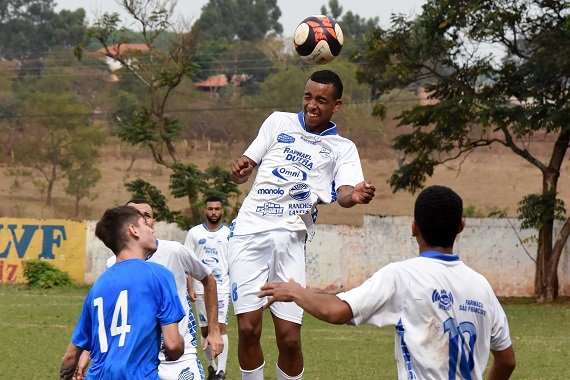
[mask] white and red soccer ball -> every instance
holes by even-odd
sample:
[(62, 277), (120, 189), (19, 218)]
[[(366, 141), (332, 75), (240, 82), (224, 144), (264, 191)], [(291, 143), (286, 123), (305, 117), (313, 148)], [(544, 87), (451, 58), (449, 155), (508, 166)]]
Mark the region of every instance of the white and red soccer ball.
[(332, 61), (338, 56), (342, 48), (344, 39), (342, 30), (339, 24), (329, 17), (322, 15), (315, 15), (306, 18), (298, 25), (294, 33), (294, 46), (296, 51), (301, 58), (308, 63), (313, 64), (324, 64)]

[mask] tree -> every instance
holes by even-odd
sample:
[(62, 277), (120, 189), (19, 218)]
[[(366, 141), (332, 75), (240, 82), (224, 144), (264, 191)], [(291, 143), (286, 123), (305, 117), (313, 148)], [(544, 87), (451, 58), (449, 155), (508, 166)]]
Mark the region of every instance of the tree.
[(74, 11), (63, 10), (57, 14), (54, 10), (55, 4), (53, 0), (5, 0), (0, 3), (0, 34), (2, 38), (0, 42), (0, 58), (34, 58), (43, 56), (47, 53), (59, 48), (68, 48), (77, 44), (83, 39), (86, 31), (85, 11), (81, 8)]
[[(157, 187), (140, 179), (133, 181), (126, 186), (129, 191), (150, 201), (157, 211), (157, 219), (177, 222), (182, 228), (187, 228), (189, 221), (196, 222), (195, 203), (201, 196), (211, 190), (207, 185), (211, 179), (215, 185), (220, 181), (230, 183), (229, 174), (225, 175), (222, 171), (217, 171), (213, 174), (202, 172), (193, 165), (182, 162), (176, 148), (176, 143), (180, 138), (182, 127), (181, 123), (170, 115), (169, 106), (174, 92), (185, 79), (191, 79), (197, 68), (193, 60), (195, 49), (195, 33), (175, 30), (170, 22), (175, 0), (122, 0), (121, 5), (138, 24), (139, 33), (134, 33), (119, 26), (120, 20), (117, 14), (105, 14), (97, 21), (89, 33), (105, 50), (105, 55), (119, 62), (124, 70), (132, 74), (140, 86), (144, 87), (144, 95), (139, 96), (140, 105), (132, 99), (123, 99), (135, 109), (131, 115), (120, 113), (115, 120), (115, 132), (124, 143), (149, 149), (156, 163), (171, 170), (170, 187), (172, 194), (175, 198), (187, 198), (192, 215), (190, 219), (183, 217), (179, 211), (172, 211), (168, 208), (166, 199)], [(225, 187), (227, 197), (238, 196), (239, 190), (235, 187)], [(145, 48), (129, 49), (126, 44), (130, 42), (142, 43)]]
[[(415, 20), (408, 20), (401, 16), (393, 16), (391, 26), (388, 30), (377, 29), (370, 37), (361, 57), (364, 63), (359, 74), (360, 80), (369, 83), (379, 93), (409, 86), (424, 86), (432, 103), (428, 105), (417, 105), (399, 114), (399, 126), (407, 126), (408, 130), (397, 137), (393, 146), (405, 154), (407, 161), (389, 178), (393, 191), (404, 190), (415, 192), (421, 188), (436, 166), (465, 156), (477, 149), (497, 144), (504, 146), (539, 170), (542, 175), (542, 193), (528, 195), (519, 204), (523, 225), (538, 228), (538, 246), (536, 258), (535, 296), (538, 301), (552, 301), (558, 294), (557, 270), (563, 247), (570, 233), (570, 219), (566, 221), (554, 241), (554, 219), (564, 217), (564, 202), (556, 198), (561, 166), (570, 143), (570, 91), (570, 3), (561, 1), (429, 0), (423, 7), (423, 13)], [(550, 155), (545, 159), (533, 149), (533, 141), (538, 135), (552, 140)], [(375, 108), (375, 114), (382, 116), (386, 110), (381, 101)]]
[(18, 166), (31, 169), (33, 173), (39, 174), (40, 180), (35, 181), (36, 185), (46, 190), (46, 206), (52, 204), (54, 186), (60, 177), (65, 167), (73, 167), (76, 163), (74, 159), (78, 156), (73, 152), (90, 149), (95, 137), (101, 134), (89, 130), (90, 124), (89, 118), (90, 112), (90, 107), (69, 93), (62, 93), (58, 94), (42, 92), (33, 92), (27, 95), (18, 118), (21, 126), (21, 131), (14, 147), (14, 163)]
[(243, 41), (258, 41), (263, 39), (270, 33), (281, 34), (283, 30), (282, 25), (277, 21), (281, 15), (281, 11), (277, 4), (277, 0), (211, 0), (202, 8), (202, 12), (194, 27), (200, 35), (200, 38), (206, 41), (224, 41), (228, 43), (238, 40)]
[(76, 143), (71, 146), (68, 154), (62, 166), (67, 180), (67, 184), (65, 188), (66, 193), (73, 196), (75, 200), (74, 214), (77, 218), (79, 215), (79, 205), (81, 200), (85, 198), (93, 199), (97, 196), (91, 193), (92, 188), (98, 183), (101, 177), (100, 171), (95, 164), (99, 155), (99, 148), (104, 142), (105, 133), (91, 125), (89, 128), (82, 129), (77, 137), (81, 139), (81, 143)]

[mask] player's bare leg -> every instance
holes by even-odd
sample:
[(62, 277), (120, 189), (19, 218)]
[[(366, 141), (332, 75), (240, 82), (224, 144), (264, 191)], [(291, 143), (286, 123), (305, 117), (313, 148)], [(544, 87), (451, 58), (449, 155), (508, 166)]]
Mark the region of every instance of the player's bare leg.
[(260, 309), (255, 311), (243, 313), (237, 315), (238, 335), (238, 360), (241, 369), (245, 371), (251, 371), (262, 367), (264, 363), (264, 357), (260, 342), (262, 327), (262, 320), (263, 316), (262, 309)]
[(279, 352), (278, 361), (277, 365), (280, 370), (290, 377), (297, 378), (303, 373), (304, 365), (301, 343), (301, 326), (302, 325), (281, 319), (272, 314), (275, 330), (276, 339)]

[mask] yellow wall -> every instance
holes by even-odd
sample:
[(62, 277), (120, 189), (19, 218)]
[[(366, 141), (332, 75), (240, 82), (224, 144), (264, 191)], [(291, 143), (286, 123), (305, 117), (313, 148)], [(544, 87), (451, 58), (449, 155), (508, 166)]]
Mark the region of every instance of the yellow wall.
[(26, 219), (0, 218), (0, 283), (6, 283), (25, 282), (22, 269), (24, 261), (32, 259), (44, 259), (65, 271), (78, 283), (83, 283), (84, 279), (85, 265), (86, 235), (86, 223), (54, 219)]

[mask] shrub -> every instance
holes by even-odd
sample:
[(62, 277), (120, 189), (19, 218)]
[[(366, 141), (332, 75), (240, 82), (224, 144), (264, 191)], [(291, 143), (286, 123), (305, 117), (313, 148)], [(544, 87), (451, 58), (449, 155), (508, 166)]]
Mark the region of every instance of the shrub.
[(74, 285), (68, 273), (63, 271), (52, 264), (44, 260), (26, 260), (23, 270), (23, 274), (26, 279), (29, 286), (32, 287), (45, 289), (49, 288)]

